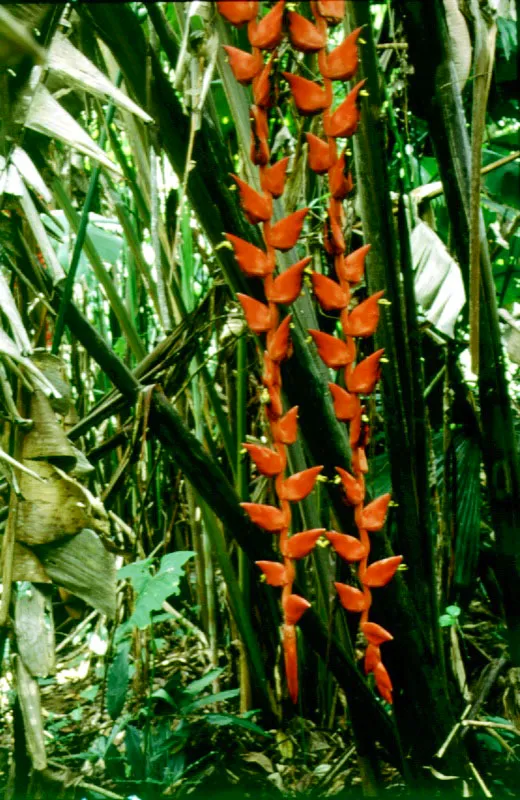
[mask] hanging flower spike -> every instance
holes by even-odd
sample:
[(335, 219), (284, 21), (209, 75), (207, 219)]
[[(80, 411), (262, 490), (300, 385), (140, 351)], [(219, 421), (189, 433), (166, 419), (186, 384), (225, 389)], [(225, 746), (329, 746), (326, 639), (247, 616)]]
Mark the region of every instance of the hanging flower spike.
[(315, 485), (318, 476), (323, 469), (323, 466), (316, 466), (294, 474), (288, 478), (283, 482), (280, 494), (281, 498), (287, 500), (294, 502), (300, 501), (309, 495)]
[(287, 15), (289, 22), (289, 37), (294, 48), (302, 52), (315, 52), (325, 47), (326, 43), (326, 36), (319, 31), (313, 23), (301, 15), (290, 10)]
[(287, 683), (290, 697), (293, 703), (296, 704), (299, 690), (298, 677), (297, 646), (297, 639), (296, 628), (292, 625), (283, 625), (282, 639), (284, 654), (284, 663)]
[(361, 520), (362, 527), (369, 531), (377, 531), (381, 529), (385, 522), (389, 503), (391, 499), (391, 495), (387, 493), (380, 496), (367, 505), (363, 510)]
[(274, 264), (262, 250), (235, 235), (226, 233), (225, 237), (232, 245), (234, 249), (236, 259), (240, 268), (245, 274), (255, 277), (264, 277), (270, 274), (274, 269)]
[(389, 704), (393, 704), (392, 691), (392, 683), (388, 673), (382, 662), (379, 662), (374, 668), (373, 672), (378, 690), (383, 697)]
[(316, 114), (326, 109), (330, 105), (331, 93), (330, 87), (323, 88), (314, 82), (291, 73), (285, 72), (281, 72), (289, 83), (294, 101), (300, 114), (304, 116), (308, 116)]
[(380, 291), (371, 296), (357, 306), (349, 315), (345, 327), (347, 335), (358, 337), (367, 337), (373, 335), (376, 331), (379, 320), (379, 300), (384, 295), (384, 291)]
[(334, 199), (339, 201), (344, 200), (353, 189), (353, 183), (350, 171), (345, 174), (346, 165), (345, 154), (344, 152), (329, 170), (329, 185), (331, 193)]
[(334, 584), (337, 591), (342, 606), (347, 610), (353, 612), (362, 612), (366, 610), (368, 606), (368, 602), (363, 592), (349, 585), (336, 582)]
[(229, 59), (229, 65), (233, 73), (236, 80), (243, 85), (249, 85), (258, 73), (262, 70), (263, 64), (263, 60), (260, 52), (258, 51), (254, 54), (249, 53), (228, 45), (222, 45), (227, 54)]
[(329, 143), (310, 133), (305, 133), (308, 145), (308, 160), (310, 169), (319, 174), (325, 174), (333, 165), (336, 157), (335, 148), (331, 148)]
[(359, 93), (363, 87), (366, 81), (362, 79), (351, 91), (329, 119), (324, 120), (324, 126), (326, 134), (334, 138), (341, 137), (346, 138), (350, 137), (356, 132), (360, 117), (360, 112), (358, 105)]
[(358, 54), (357, 40), (361, 32), (361, 28), (357, 28), (338, 46), (329, 53), (327, 55), (325, 60), (326, 68), (323, 72), (323, 76), (332, 80), (336, 80), (349, 81), (357, 71), (359, 61)]
[(260, 473), (266, 476), (271, 477), (275, 476), (281, 473), (284, 467), (283, 460), (280, 454), (267, 447), (248, 443), (241, 445), (246, 449), (257, 468)]
[(394, 637), (384, 628), (376, 623), (370, 622), (363, 622), (360, 627), (364, 635), (370, 644), (378, 646), (385, 642), (393, 640)]
[(267, 584), (276, 587), (283, 587), (287, 582), (285, 566), (282, 563), (269, 561), (256, 561), (255, 563), (262, 571), (265, 576)]
[(365, 493), (364, 483), (356, 478), (348, 472), (340, 467), (336, 467), (336, 470), (340, 477), (348, 502), (352, 505), (357, 505), (363, 502)]
[(281, 386), (281, 376), (279, 364), (271, 360), (267, 351), (264, 351), (264, 371), (262, 377), (262, 382), (265, 387)]
[(351, 363), (355, 356), (355, 349), (352, 340), (345, 342), (335, 337), (318, 330), (309, 329), (309, 332), (313, 338), (318, 349), (319, 356), (329, 368), (337, 369)]
[(371, 588), (379, 588), (385, 586), (394, 576), (403, 559), (402, 556), (393, 556), (379, 561), (373, 562), (367, 569), (362, 579), (363, 584)]
[(268, 163), (270, 154), (268, 143), (268, 131), (267, 118), (264, 110), (253, 105), (250, 110), (252, 119), (251, 132), (251, 143), (250, 156), (253, 163), (258, 166), (264, 166)]
[(348, 562), (357, 562), (362, 560), (367, 554), (367, 548), (356, 538), (347, 534), (343, 534), (331, 531), (326, 533), (325, 535), (338, 555)]
[(282, 251), (286, 251), (293, 248), (300, 236), (305, 218), (309, 210), (307, 207), (299, 210), (280, 220), (271, 227), (266, 233), (266, 240), (269, 246)]
[(329, 214), (330, 240), (334, 253), (340, 255), (344, 253), (346, 247), (341, 226), (341, 214), (337, 212), (337, 202), (333, 198), (329, 204)]
[(329, 383), (328, 385), (332, 395), (335, 414), (339, 421), (350, 421), (360, 412), (360, 401), (357, 395), (348, 393), (344, 389), (333, 383)]
[(253, 332), (259, 334), (268, 331), (271, 327), (271, 313), (269, 307), (245, 294), (237, 293), (237, 298), (241, 305), (245, 315), (248, 326)]
[(381, 662), (381, 655), (380, 648), (373, 644), (368, 644), (367, 648), (365, 652), (364, 666), (365, 674), (368, 674), (374, 670), (377, 664)]
[(372, 393), (380, 377), (380, 360), (384, 352), (384, 348), (376, 351), (358, 364), (350, 375), (346, 376), (347, 388), (349, 392), (368, 394)]
[(231, 174), (238, 187), (240, 195), (241, 206), (249, 221), (253, 224), (268, 221), (272, 215), (272, 198), (267, 194), (263, 195), (259, 193), (236, 175)]
[(251, 21), (257, 16), (259, 8), (259, 3), (257, 0), (253, 1), (231, 0), (217, 0), (217, 7), (219, 12), (227, 21), (236, 26), (239, 26)]
[(259, 23), (253, 23), (248, 32), (249, 40), (252, 46), (264, 50), (270, 50), (275, 48), (281, 41), (283, 32), (282, 25), (285, 0), (280, 0), (263, 18)]
[(252, 84), (254, 101), (257, 106), (264, 109), (269, 108), (272, 104), (270, 74), (275, 53), (273, 55), (254, 79)]
[(343, 20), (345, 12), (345, 0), (318, 0), (317, 5), (319, 14), (326, 19), (329, 24), (334, 25)]
[(294, 534), (286, 541), (283, 554), (293, 559), (300, 559), (307, 556), (314, 548), (321, 535), (325, 532), (325, 528), (317, 528)]
[(282, 417), (273, 423), (273, 434), (278, 442), (288, 445), (290, 445), (295, 443), (297, 439), (297, 426), (298, 406), (294, 406)]
[(276, 198), (280, 197), (283, 193), (285, 185), (286, 170), (289, 161), (289, 157), (285, 157), (273, 165), (264, 169), (261, 173), (260, 178), (261, 185), (264, 192), (269, 192), (272, 196)]
[(293, 303), (301, 293), (303, 278), (303, 273), (307, 265), (312, 261), (312, 257), (308, 256), (290, 267), (276, 278), (274, 280), (268, 294), (268, 298), (271, 302), (288, 305)]
[(269, 532), (276, 532), (282, 529), (285, 524), (285, 516), (281, 510), (275, 507), (269, 505), (244, 502), (240, 504), (249, 516), (253, 523)]
[(351, 284), (358, 283), (363, 278), (365, 270), (365, 262), (366, 256), (371, 249), (371, 245), (367, 244), (348, 255), (345, 259), (340, 277)]
[(289, 339), (289, 328), (292, 317), (292, 315), (288, 315), (282, 322), (277, 329), (268, 347), (268, 352), (271, 359), (276, 362), (280, 362), (286, 358), (288, 354), (290, 340)]
[(311, 604), (304, 598), (295, 594), (291, 594), (282, 601), (283, 608), (284, 612), (285, 622), (288, 625), (296, 625), (304, 613), (310, 608)]
[(314, 293), (324, 311), (330, 311), (341, 310), (347, 307), (349, 300), (349, 295), (341, 287), (337, 282), (319, 273), (313, 272), (311, 278)]

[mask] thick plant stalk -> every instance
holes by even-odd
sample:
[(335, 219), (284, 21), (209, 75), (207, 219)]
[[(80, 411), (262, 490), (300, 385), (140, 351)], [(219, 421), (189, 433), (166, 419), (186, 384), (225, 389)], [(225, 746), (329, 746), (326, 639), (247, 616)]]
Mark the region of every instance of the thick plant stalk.
[[(291, 536), (291, 503), (303, 500), (313, 489), (323, 466), (310, 468), (286, 478), (287, 446), (294, 443), (297, 437), (297, 405), (284, 414), (282, 405), (280, 363), (290, 355), (290, 314), (280, 322), (279, 306), (292, 304), (300, 294), (304, 270), (310, 259), (303, 259), (275, 278), (276, 250), (287, 251), (296, 246), (308, 209), (301, 209), (273, 224), (273, 199), (283, 194), (288, 158), (269, 166), (270, 154), (268, 139), (268, 110), (272, 102), (273, 90), (270, 75), (274, 56), (283, 36), (283, 16), (285, 0), (280, 0), (261, 21), (257, 22), (258, 2), (218, 2), (217, 7), (224, 18), (235, 26), (247, 23), (252, 52), (248, 53), (229, 46), (225, 47), (233, 73), (240, 83), (252, 86), (255, 104), (251, 107), (251, 160), (259, 169), (262, 192), (258, 192), (237, 176), (233, 175), (239, 191), (242, 208), (251, 224), (262, 224), (265, 251), (232, 234), (225, 235), (232, 245), (239, 268), (249, 277), (261, 278), (267, 303), (260, 302), (246, 294), (237, 294), (249, 326), (254, 333), (265, 335), (264, 369), (262, 379), (266, 392), (266, 410), (273, 448), (249, 444), (244, 445), (260, 473), (274, 479), (274, 489), (280, 506), (251, 503), (241, 503), (253, 522), (268, 532), (278, 533), (283, 562), (256, 561), (268, 584), (282, 588), (283, 629), (282, 636), (287, 683), (291, 700), (296, 703), (298, 696), (298, 676), (296, 624), (311, 604), (293, 591), (295, 572), (294, 560), (310, 554), (324, 529), (307, 530)], [(264, 63), (263, 51), (275, 51)]]
[(297, 14), (291, 13), (291, 38), (294, 46), (301, 51), (316, 51), (324, 86), (286, 73), (297, 109), (306, 115), (323, 112), (323, 126), (326, 140), (308, 133), (309, 167), (319, 174), (328, 173), (331, 196), (324, 233), (324, 248), (334, 263), (337, 281), (318, 273), (311, 274), (314, 292), (323, 310), (338, 312), (344, 340), (316, 330), (310, 331), (323, 361), (329, 368), (344, 369), (346, 390), (336, 384), (329, 384), (337, 418), (348, 423), (352, 454), (352, 474), (336, 466), (348, 503), (354, 506), (354, 517), (360, 538), (330, 531), (326, 535), (339, 557), (358, 564), (358, 577), (362, 589), (340, 583), (335, 584), (342, 606), (352, 612), (361, 612), (361, 630), (366, 638), (365, 671), (373, 673), (378, 691), (387, 702), (392, 703), (392, 683), (381, 659), (380, 644), (393, 638), (389, 632), (369, 619), (373, 588), (383, 586), (391, 580), (402, 560), (402, 556), (395, 556), (368, 564), (370, 549), (369, 532), (380, 531), (385, 521), (390, 495), (386, 494), (365, 505), (365, 475), (368, 470), (366, 451), (369, 433), (360, 396), (372, 394), (378, 381), (383, 350), (379, 350), (357, 364), (355, 338), (373, 336), (379, 320), (379, 305), (383, 292), (376, 293), (350, 311), (351, 287), (363, 278), (365, 258), (370, 246), (366, 245), (347, 256), (343, 232), (343, 201), (353, 188), (352, 179), (346, 164), (346, 151), (338, 157), (336, 141), (337, 137), (351, 137), (356, 131), (360, 117), (358, 99), (365, 81), (359, 82), (336, 109), (332, 110), (332, 80), (351, 80), (358, 67), (357, 41), (361, 28), (356, 29), (334, 50), (327, 54), (327, 23), (336, 23), (344, 16), (344, 3), (310, 2), (316, 25)]

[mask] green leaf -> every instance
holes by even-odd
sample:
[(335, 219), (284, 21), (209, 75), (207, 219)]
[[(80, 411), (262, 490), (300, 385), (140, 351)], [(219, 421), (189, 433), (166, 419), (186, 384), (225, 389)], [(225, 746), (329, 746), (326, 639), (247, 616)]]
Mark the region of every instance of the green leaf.
[(94, 701), (99, 691), (99, 685), (92, 685), (85, 689), (80, 692), (80, 697), (85, 700), (89, 702)]
[(130, 645), (130, 641), (125, 641), (119, 646), (115, 657), (108, 671), (107, 684), (107, 693), (106, 704), (108, 713), (113, 720), (118, 718), (123, 708), (126, 698), (129, 681), (129, 664), (128, 664)]
[(223, 668), (216, 668), (211, 670), (201, 678), (192, 682), (184, 689), (184, 693), (194, 695), (199, 693), (220, 676), (223, 671)]
[(190, 713), (195, 710), (204, 706), (224, 701), (236, 697), (240, 694), (240, 689), (232, 689), (205, 696), (194, 701), (182, 706), (182, 710), (184, 714)]
[(476, 735), (476, 739), (480, 742), (482, 746), (489, 750), (501, 753), (504, 749), (499, 741), (489, 734), (484, 732), (478, 732)]
[(456, 623), (456, 618), (455, 618), (448, 614), (444, 614), (439, 617), (439, 625), (442, 627), (450, 627)]
[(265, 731), (257, 725), (241, 717), (239, 717), (229, 714), (215, 714), (207, 714), (204, 718), (209, 724), (222, 727), (231, 726), (244, 728), (252, 732), (271, 739), (271, 734)]
[(460, 615), (461, 611), (460, 607), (456, 605), (451, 605), (446, 608), (446, 614), (450, 615), (452, 617), (456, 618)]

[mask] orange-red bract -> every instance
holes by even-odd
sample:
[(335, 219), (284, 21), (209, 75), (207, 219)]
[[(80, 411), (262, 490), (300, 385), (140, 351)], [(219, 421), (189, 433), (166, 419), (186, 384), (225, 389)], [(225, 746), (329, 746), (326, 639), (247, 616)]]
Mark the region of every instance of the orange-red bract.
[(251, 119), (251, 143), (250, 156), (253, 163), (258, 166), (264, 166), (268, 163), (270, 154), (268, 143), (268, 129), (267, 116), (265, 111), (254, 104), (250, 109)]
[(294, 559), (299, 559), (308, 555), (314, 548), (318, 539), (325, 530), (322, 527), (317, 529), (312, 529), (292, 535), (285, 543), (284, 554), (288, 557)]
[(334, 584), (338, 594), (342, 606), (347, 610), (353, 612), (363, 612), (367, 607), (367, 599), (364, 595), (363, 592), (356, 588), (346, 584), (335, 582)]
[(282, 72), (283, 76), (286, 78), (290, 85), (292, 94), (299, 113), (305, 116), (319, 113), (329, 106), (332, 98), (331, 90), (305, 78), (288, 72)]
[(269, 80), (274, 54), (255, 77), (252, 83), (254, 103), (259, 107), (265, 109), (269, 108), (271, 104), (271, 84)]
[(358, 283), (363, 277), (365, 269), (365, 258), (371, 247), (370, 243), (354, 251), (346, 257), (342, 266), (342, 271), (341, 278), (351, 283)]
[(376, 623), (367, 621), (361, 624), (360, 629), (365, 636), (369, 643), (378, 646), (384, 642), (393, 640), (394, 637), (384, 628)]
[(301, 233), (305, 217), (310, 209), (305, 208), (299, 210), (280, 220), (271, 227), (266, 233), (266, 241), (270, 246), (280, 250), (285, 251), (294, 247)]
[(328, 54), (325, 61), (326, 67), (323, 71), (323, 76), (330, 79), (347, 81), (351, 79), (357, 70), (358, 64), (358, 55), (357, 40), (362, 28), (357, 28), (348, 35), (343, 42)]
[(231, 174), (239, 189), (241, 205), (247, 217), (252, 224), (269, 220), (272, 215), (272, 201), (269, 195), (263, 195), (255, 190), (235, 174)]
[(238, 26), (250, 21), (257, 16), (259, 4), (257, 0), (217, 0), (217, 7), (220, 14), (232, 24)]
[(282, 417), (273, 424), (273, 435), (281, 442), (288, 445), (293, 444), (297, 438), (297, 426), (298, 406), (294, 406)]
[(275, 198), (280, 197), (283, 193), (285, 183), (286, 171), (289, 160), (289, 157), (285, 157), (269, 167), (265, 167), (260, 174), (260, 180), (263, 191), (269, 192)]
[(287, 357), (290, 342), (289, 337), (289, 328), (292, 317), (292, 315), (288, 315), (281, 323), (278, 327), (271, 341), (268, 346), (268, 351), (270, 358), (274, 361), (279, 362)]
[(282, 38), (282, 24), (285, 0), (279, 0), (279, 2), (265, 15), (262, 20), (251, 29), (250, 27), (248, 32), (251, 45), (260, 49), (272, 49), (278, 45)]
[(296, 594), (292, 594), (282, 601), (285, 619), (285, 623), (288, 625), (295, 625), (300, 619), (303, 614), (312, 605), (304, 598)]
[(349, 302), (349, 296), (337, 282), (319, 273), (313, 272), (311, 277), (314, 293), (324, 311), (340, 310), (346, 307)]
[(362, 579), (363, 584), (371, 588), (377, 588), (385, 586), (393, 577), (402, 561), (402, 556), (395, 556), (373, 562), (367, 569)]
[(271, 325), (271, 313), (269, 307), (264, 304), (245, 294), (237, 293), (237, 297), (243, 309), (246, 319), (248, 325), (251, 330), (256, 333), (263, 333), (270, 329)]
[(361, 416), (363, 412), (363, 408), (364, 407), (360, 406), (359, 413), (355, 415), (351, 421), (349, 433), (349, 437), (350, 445), (353, 448), (357, 447), (359, 443), (361, 432)]
[(284, 660), (286, 677), (289, 694), (293, 703), (297, 702), (299, 688), (298, 683), (297, 639), (296, 628), (292, 625), (283, 625), (282, 642), (284, 653)]
[(369, 643), (365, 652), (364, 667), (365, 673), (367, 674), (373, 671), (377, 664), (381, 662), (381, 657), (380, 648), (377, 646)]
[(363, 501), (365, 493), (363, 482), (352, 475), (347, 471), (339, 467), (335, 467), (341, 479), (346, 495), (348, 502), (353, 505), (357, 505)]
[(269, 505), (244, 502), (240, 504), (255, 524), (267, 531), (272, 532), (276, 532), (282, 529), (285, 524), (285, 516), (281, 510), (275, 507)]
[(248, 452), (250, 456), (260, 473), (270, 477), (277, 475), (283, 470), (283, 460), (280, 454), (267, 447), (248, 443), (244, 443), (243, 446)]
[(303, 52), (314, 52), (323, 48), (326, 44), (326, 36), (320, 32), (314, 24), (301, 15), (290, 10), (287, 15), (289, 22), (289, 35), (294, 48)]
[(267, 351), (264, 351), (264, 355), (263, 359), (264, 363), (264, 369), (262, 377), (262, 383), (268, 387), (281, 385), (281, 377), (279, 364), (271, 360)]
[(226, 233), (225, 237), (233, 246), (235, 257), (241, 270), (249, 276), (264, 277), (269, 274), (274, 270), (274, 261), (268, 258), (267, 254), (259, 248), (240, 238), (232, 234)]
[(359, 561), (367, 555), (367, 548), (356, 538), (347, 534), (343, 534), (331, 531), (325, 534), (335, 551), (344, 559), (350, 562), (355, 562)]
[(309, 329), (309, 332), (313, 338), (317, 346), (320, 357), (328, 367), (337, 369), (352, 362), (355, 356), (355, 348), (352, 340), (345, 342), (331, 335), (325, 333), (321, 331)]
[(280, 386), (272, 385), (274, 386), (269, 387), (268, 390), (270, 401), (270, 405), (269, 412), (273, 417), (278, 417), (282, 414), (283, 408), (281, 396)]
[(353, 182), (350, 172), (345, 176), (345, 169), (346, 165), (345, 158), (345, 152), (341, 155), (330, 169), (329, 172), (329, 186), (332, 196), (337, 200), (344, 200), (353, 188)]
[(373, 334), (377, 328), (380, 314), (378, 301), (383, 295), (385, 291), (380, 291), (371, 296), (357, 306), (349, 315), (344, 330), (346, 334), (357, 337), (367, 337)]
[(383, 527), (386, 517), (388, 507), (391, 497), (391, 493), (386, 493), (375, 499), (364, 508), (362, 514), (362, 527), (369, 531), (378, 531)]
[(352, 453), (352, 467), (355, 472), (359, 472), (365, 474), (368, 472), (368, 464), (364, 447), (357, 447)]
[(323, 469), (323, 466), (315, 466), (292, 475), (283, 482), (282, 488), (280, 494), (282, 498), (293, 502), (297, 502), (305, 498), (313, 489), (319, 474)]
[[(377, 687), (382, 694), (382, 690), (385, 689), (391, 693), (392, 689), (392, 683), (388, 672), (380, 660), (375, 666), (373, 671)], [(391, 703), (391, 700), (387, 701)]]
[(272, 586), (279, 587), (284, 586), (287, 582), (285, 566), (282, 563), (269, 561), (256, 561), (255, 563), (262, 571), (266, 578), (267, 583)]
[(355, 394), (351, 394), (341, 387), (333, 383), (329, 383), (328, 385), (333, 397), (333, 401), (335, 414), (338, 420), (343, 421), (350, 421), (359, 413), (360, 405), (359, 397)]
[(331, 24), (336, 24), (343, 19), (345, 12), (345, 0), (318, 0), (317, 4), (319, 13)]
[(327, 135), (335, 138), (340, 137), (350, 137), (356, 132), (360, 117), (360, 111), (358, 107), (358, 95), (365, 83), (365, 79), (356, 85), (349, 93), (345, 99), (331, 115), (329, 119), (324, 119), (324, 128)]
[(328, 142), (310, 133), (305, 133), (308, 145), (308, 160), (310, 169), (319, 174), (324, 174), (332, 167), (335, 157), (335, 152), (330, 146)]
[(300, 294), (302, 286), (303, 272), (306, 266), (313, 260), (310, 256), (301, 260), (290, 267), (284, 272), (275, 278), (269, 291), (268, 299), (275, 303), (290, 304), (294, 302)]
[(347, 390), (354, 393), (368, 394), (372, 393), (380, 377), (380, 360), (384, 352), (384, 348), (376, 351), (358, 364), (354, 369), (347, 377)]
[(329, 217), (328, 222), (330, 229), (330, 237), (329, 242), (335, 255), (344, 253), (346, 247), (341, 225), (340, 222), (340, 215), (336, 213), (336, 207), (338, 204), (335, 199), (331, 199), (329, 206)]
[(223, 45), (229, 59), (229, 65), (233, 73), (236, 80), (243, 85), (248, 85), (259, 72), (262, 68), (263, 64), (263, 60), (261, 54), (257, 51), (254, 55), (234, 47), (233, 46)]

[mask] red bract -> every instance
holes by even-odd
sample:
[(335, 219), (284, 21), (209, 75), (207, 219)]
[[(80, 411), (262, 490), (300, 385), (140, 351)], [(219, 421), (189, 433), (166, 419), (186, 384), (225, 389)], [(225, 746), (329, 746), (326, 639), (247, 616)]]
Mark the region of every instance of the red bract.
[(373, 672), (376, 682), (376, 684), (379, 690), (385, 689), (391, 693), (392, 691), (392, 683), (389, 675), (386, 669), (381, 661), (375, 665)]
[(319, 474), (323, 469), (323, 466), (316, 466), (294, 474), (283, 482), (280, 494), (281, 498), (291, 501), (297, 502), (305, 498), (313, 489)]
[(328, 54), (325, 61), (326, 67), (323, 71), (324, 77), (334, 80), (340, 80), (347, 81), (351, 79), (357, 70), (358, 64), (358, 53), (357, 40), (362, 28), (357, 28), (338, 46)]
[(325, 529), (320, 528), (310, 530), (295, 534), (288, 539), (285, 546), (285, 550), (284, 554), (290, 558), (295, 559), (299, 559), (308, 555), (314, 548), (317, 541)]
[(264, 50), (268, 50), (272, 49), (278, 45), (282, 38), (282, 23), (285, 0), (280, 0), (266, 15), (260, 22), (251, 26), (248, 33), (251, 46)]
[(267, 447), (246, 443), (242, 445), (248, 452), (251, 458), (259, 471), (264, 475), (272, 477), (279, 474), (283, 468), (283, 460), (280, 454)]
[(349, 296), (341, 287), (337, 282), (321, 274), (314, 272), (311, 277), (314, 293), (322, 308), (326, 311), (341, 310), (347, 306), (349, 301)]
[(358, 96), (365, 83), (364, 79), (354, 87), (340, 105), (327, 120), (324, 120), (324, 127), (327, 135), (335, 138), (340, 137), (350, 137), (356, 132), (360, 117), (360, 111), (358, 107)]
[(329, 206), (329, 217), (330, 237), (329, 241), (331, 245), (334, 254), (343, 254), (345, 250), (345, 243), (339, 217), (335, 212), (335, 208), (334, 205), (337, 201), (332, 200)]
[(380, 360), (384, 352), (384, 348), (376, 351), (358, 364), (352, 372), (347, 377), (347, 388), (350, 392), (366, 394), (372, 393), (380, 376)]
[(368, 464), (364, 447), (358, 447), (352, 454), (352, 465), (354, 472), (358, 472), (364, 474), (368, 473)]
[(376, 293), (361, 303), (349, 314), (347, 322), (345, 326), (347, 334), (356, 337), (367, 337), (373, 335), (377, 327), (380, 315), (379, 310), (379, 299), (384, 295), (384, 290)]
[(286, 78), (290, 85), (292, 94), (299, 113), (305, 116), (312, 115), (320, 112), (327, 108), (330, 103), (331, 97), (331, 91), (328, 87), (323, 88), (318, 84), (302, 77), (288, 72), (282, 72), (283, 76)]
[(240, 195), (241, 205), (249, 221), (253, 224), (266, 221), (270, 219), (272, 214), (272, 201), (269, 195), (263, 195), (259, 193), (236, 175), (232, 174), (232, 176), (238, 186)]
[(331, 148), (329, 143), (310, 133), (305, 133), (308, 145), (308, 160), (310, 168), (318, 174), (324, 174), (331, 168), (334, 163), (335, 157), (335, 148)]
[(235, 0), (217, 0), (217, 6), (219, 13), (233, 25), (238, 26), (250, 21), (254, 19), (258, 14), (259, 2), (250, 0), (249, 1)]
[(373, 671), (377, 665), (377, 664), (381, 662), (381, 657), (380, 648), (377, 646), (372, 644), (368, 644), (365, 654), (364, 665), (364, 669), (366, 674), (367, 674)]
[(352, 536), (335, 532), (327, 532), (325, 535), (336, 552), (345, 560), (351, 562), (357, 562), (364, 558), (367, 554), (367, 549), (358, 539)]
[(289, 328), (292, 317), (292, 315), (288, 315), (282, 322), (277, 329), (267, 349), (270, 357), (274, 361), (279, 362), (287, 357), (289, 345)]
[(389, 493), (380, 496), (367, 505), (363, 510), (362, 515), (362, 527), (367, 530), (372, 531), (378, 531), (383, 527), (386, 517), (388, 507), (391, 497)]
[(268, 306), (244, 294), (238, 293), (237, 298), (241, 304), (249, 327), (254, 333), (263, 333), (270, 329), (271, 325), (271, 313)]
[(293, 703), (297, 702), (299, 688), (298, 681), (297, 643), (297, 635), (294, 625), (283, 625), (283, 639), (282, 639), (284, 654), (284, 664), (289, 694)]
[(305, 611), (309, 609), (311, 604), (304, 598), (295, 594), (291, 594), (282, 601), (286, 625), (296, 625)]
[(271, 360), (267, 351), (264, 351), (264, 372), (262, 378), (262, 383), (268, 387), (277, 386), (281, 385), (280, 365)]
[(297, 438), (297, 426), (298, 406), (294, 406), (282, 417), (273, 424), (273, 433), (277, 440), (287, 445), (293, 444)]
[(331, 168), (329, 171), (329, 185), (332, 196), (337, 200), (344, 200), (353, 189), (352, 177), (350, 173), (345, 174), (346, 163), (344, 152)]
[(363, 584), (371, 588), (376, 588), (385, 586), (393, 577), (402, 561), (402, 556), (393, 556), (373, 563), (368, 567), (362, 579)]
[(360, 402), (357, 395), (348, 393), (344, 389), (333, 383), (329, 383), (328, 385), (333, 397), (334, 409), (337, 419), (341, 421), (348, 421), (353, 419), (359, 412), (360, 406)]
[(266, 233), (266, 238), (268, 245), (282, 251), (286, 251), (294, 247), (301, 233), (305, 217), (310, 209), (305, 208), (299, 210), (280, 220), (271, 227)]
[(279, 509), (270, 505), (250, 503), (243, 502), (239, 504), (246, 512), (254, 523), (265, 530), (271, 532), (277, 532), (283, 528), (285, 524), (285, 518), (283, 512)]
[(334, 585), (338, 593), (339, 598), (342, 605), (346, 610), (353, 612), (363, 612), (367, 607), (367, 600), (361, 591), (349, 585), (335, 582)]
[(265, 167), (261, 173), (260, 180), (263, 191), (268, 192), (275, 198), (279, 197), (283, 194), (285, 183), (286, 171), (289, 160), (289, 157), (285, 157), (270, 167)]
[(294, 48), (303, 52), (315, 52), (325, 47), (326, 43), (326, 36), (320, 32), (314, 24), (301, 15), (290, 10), (287, 15), (289, 22), (289, 34), (291, 42)]
[(265, 111), (254, 105), (250, 108), (252, 120), (251, 131), (251, 145), (250, 156), (253, 163), (258, 166), (264, 166), (268, 163), (270, 154), (268, 143), (268, 130), (267, 117)]
[(303, 272), (308, 264), (312, 261), (312, 257), (306, 257), (290, 267), (275, 279), (268, 293), (268, 299), (275, 303), (290, 304), (294, 302), (300, 294), (302, 286)]
[(285, 566), (282, 563), (269, 561), (255, 561), (256, 565), (261, 569), (266, 578), (267, 583), (272, 586), (279, 587), (283, 586), (287, 583)]
[(365, 269), (365, 258), (371, 248), (370, 244), (361, 247), (346, 257), (343, 267), (343, 273), (342, 278), (350, 283), (358, 283), (363, 277)]
[(318, 0), (317, 5), (319, 13), (323, 17), (331, 24), (336, 24), (343, 19), (345, 12), (345, 4), (344, 0)]
[(273, 55), (254, 79), (252, 84), (254, 101), (257, 106), (264, 109), (268, 108), (271, 104), (271, 92), (270, 75), (274, 54)]
[(336, 369), (351, 363), (355, 356), (355, 352), (352, 341), (349, 343), (343, 341), (321, 331), (309, 329), (309, 332), (313, 338), (317, 346), (320, 357), (328, 367)]
[(393, 640), (394, 637), (384, 628), (376, 623), (370, 622), (365, 622), (360, 625), (362, 631), (369, 643), (378, 646), (384, 642)]
[(346, 495), (348, 502), (353, 505), (357, 505), (363, 502), (365, 491), (363, 482), (357, 479), (347, 471), (339, 467), (335, 467), (341, 479)]
[(260, 51), (252, 54), (231, 46), (222, 45), (227, 54), (229, 59), (229, 64), (236, 80), (243, 85), (248, 85), (260, 71), (263, 65), (263, 61)]
[(265, 252), (246, 241), (234, 235), (226, 233), (225, 237), (233, 246), (236, 259), (241, 270), (249, 276), (264, 277), (272, 272), (274, 268), (274, 262), (270, 260)]

